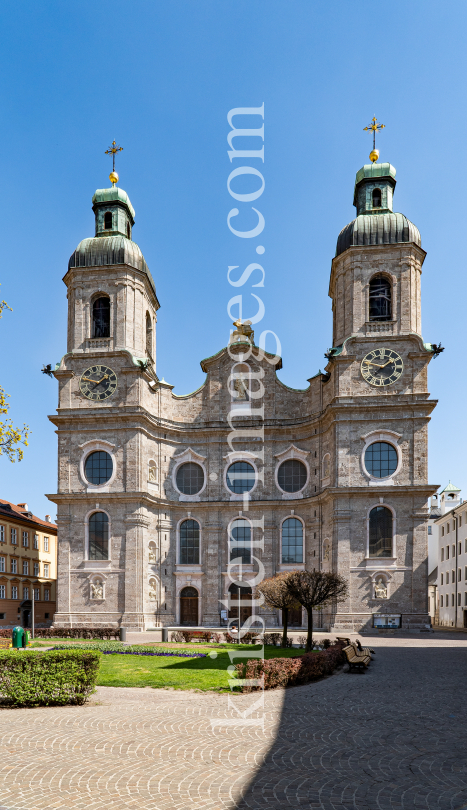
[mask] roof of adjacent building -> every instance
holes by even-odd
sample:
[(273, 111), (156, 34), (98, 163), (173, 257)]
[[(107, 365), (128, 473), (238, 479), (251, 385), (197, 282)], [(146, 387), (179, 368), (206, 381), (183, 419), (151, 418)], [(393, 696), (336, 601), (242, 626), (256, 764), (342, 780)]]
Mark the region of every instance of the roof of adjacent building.
[(428, 584), (432, 584), (436, 582), (438, 575), (438, 568), (437, 565), (429, 575), (428, 578)]
[(52, 531), (57, 532), (57, 525), (54, 523), (45, 521), (35, 515), (31, 512), (26, 510), (18, 505), (0, 498), (0, 518), (9, 519), (14, 519), (29, 523), (33, 523), (45, 529)]
[(358, 216), (341, 230), (337, 240), (336, 257), (352, 246), (380, 245), (412, 242), (421, 248), (421, 237), (418, 229), (404, 214), (390, 212), (382, 214), (362, 214)]
[(448, 492), (460, 492), (461, 490), (453, 484), (452, 484), (450, 480), (447, 486), (442, 490), (440, 494)]

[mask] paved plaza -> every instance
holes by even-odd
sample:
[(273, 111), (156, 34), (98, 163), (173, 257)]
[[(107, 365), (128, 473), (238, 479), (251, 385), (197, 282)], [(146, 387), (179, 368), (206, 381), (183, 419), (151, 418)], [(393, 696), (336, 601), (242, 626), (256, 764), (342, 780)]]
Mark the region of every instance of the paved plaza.
[[(435, 635), (406, 638), (382, 637), (364, 640), (378, 650), (369, 670), (365, 674), (341, 672), (316, 684), (265, 693), (265, 726), (212, 726), (211, 719), (233, 718), (226, 695), (164, 690), (99, 688), (91, 703), (83, 707), (0, 710), (0, 810), (50, 810), (57, 808), (96, 810), (281, 810), (409, 810), (459, 810), (467, 807), (467, 710), (465, 697), (467, 674), (467, 636)], [(257, 696), (235, 696), (236, 705), (246, 709)]]

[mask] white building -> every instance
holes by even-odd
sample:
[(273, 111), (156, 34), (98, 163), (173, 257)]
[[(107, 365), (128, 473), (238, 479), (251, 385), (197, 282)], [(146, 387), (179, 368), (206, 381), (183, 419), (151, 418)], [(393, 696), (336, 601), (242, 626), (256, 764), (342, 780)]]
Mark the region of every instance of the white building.
[[(438, 553), (436, 589), (437, 593), (437, 614), (435, 623), (441, 626), (460, 627), (467, 627), (467, 503), (463, 503), (460, 493), (462, 491), (450, 482), (439, 495), (439, 516), (434, 519), (433, 525), (437, 530)], [(429, 582), (429, 593), (435, 584)]]

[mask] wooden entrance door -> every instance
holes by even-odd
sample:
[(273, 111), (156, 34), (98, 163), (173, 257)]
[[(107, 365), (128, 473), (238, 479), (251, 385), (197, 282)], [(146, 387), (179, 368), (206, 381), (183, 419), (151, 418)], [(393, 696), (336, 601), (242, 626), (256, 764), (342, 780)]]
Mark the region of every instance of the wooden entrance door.
[(240, 588), (232, 583), (229, 589), (229, 619), (239, 618), (241, 626), (252, 614), (252, 604), (241, 604), (239, 607), (239, 602), (251, 602), (252, 598), (252, 592), (250, 586), (245, 586)]
[(192, 587), (187, 587), (182, 589), (180, 596), (180, 624), (187, 626), (198, 626), (198, 593), (196, 589)]

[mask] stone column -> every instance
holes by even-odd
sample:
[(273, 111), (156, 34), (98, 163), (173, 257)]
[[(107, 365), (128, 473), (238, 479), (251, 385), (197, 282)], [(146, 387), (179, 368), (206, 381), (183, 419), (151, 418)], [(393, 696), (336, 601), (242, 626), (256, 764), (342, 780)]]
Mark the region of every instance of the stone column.
[(144, 530), (149, 527), (149, 521), (140, 508), (136, 507), (135, 511), (124, 518), (124, 523), (126, 527), (125, 542), (125, 591), (124, 602), (125, 608), (121, 622), (122, 626), (135, 630), (144, 630), (144, 567), (145, 563), (144, 554)]

